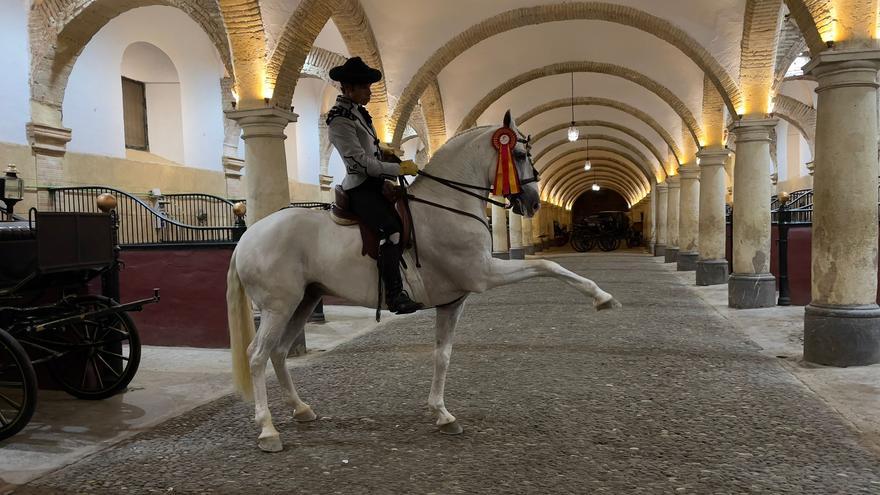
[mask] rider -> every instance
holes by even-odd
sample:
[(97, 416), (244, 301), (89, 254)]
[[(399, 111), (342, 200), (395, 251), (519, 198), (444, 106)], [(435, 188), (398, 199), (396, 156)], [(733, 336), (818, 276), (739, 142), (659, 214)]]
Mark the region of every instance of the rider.
[(383, 152), (370, 115), (364, 106), (370, 101), (371, 94), (370, 85), (379, 81), (382, 77), (381, 72), (368, 66), (359, 56), (347, 60), (343, 65), (332, 68), (329, 73), (330, 78), (341, 83), (342, 95), (337, 97), (335, 106), (329, 111), (326, 122), (329, 128), (330, 141), (337, 150), (345, 163), (347, 174), (342, 183), (342, 188), (348, 193), (351, 211), (378, 234), (380, 239), (380, 269), (385, 288), (385, 302), (389, 310), (398, 314), (412, 313), (423, 308), (422, 304), (412, 301), (406, 292), (402, 290), (400, 263), (402, 252), (401, 238), (402, 224), (393, 206), (383, 195), (383, 188), (386, 179), (393, 179), (402, 175), (418, 175), (418, 167), (410, 160), (401, 161), (390, 152)]

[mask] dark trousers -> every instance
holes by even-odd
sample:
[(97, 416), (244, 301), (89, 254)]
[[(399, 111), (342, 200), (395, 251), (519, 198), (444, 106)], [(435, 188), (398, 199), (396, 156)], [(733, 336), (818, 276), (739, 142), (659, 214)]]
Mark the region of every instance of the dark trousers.
[(364, 183), (352, 189), (347, 191), (352, 212), (359, 216), (366, 225), (379, 235), (380, 239), (386, 239), (393, 234), (402, 232), (402, 224), (393, 206), (384, 196), (382, 192), (384, 179), (369, 178)]

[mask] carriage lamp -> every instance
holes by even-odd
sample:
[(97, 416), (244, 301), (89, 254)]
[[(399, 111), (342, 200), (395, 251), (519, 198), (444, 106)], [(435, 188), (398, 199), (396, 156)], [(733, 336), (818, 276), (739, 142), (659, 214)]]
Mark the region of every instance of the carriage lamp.
[(6, 213), (12, 217), (14, 205), (23, 199), (23, 188), (24, 190), (23, 180), (18, 177), (16, 166), (13, 164), (9, 164), (4, 176), (0, 180), (0, 198), (6, 205)]

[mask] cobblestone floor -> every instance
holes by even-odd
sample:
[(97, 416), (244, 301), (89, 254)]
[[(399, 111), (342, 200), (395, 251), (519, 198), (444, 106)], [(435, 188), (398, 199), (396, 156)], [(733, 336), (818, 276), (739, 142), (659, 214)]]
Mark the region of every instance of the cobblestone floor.
[(295, 372), (300, 392), (322, 418), (312, 424), (295, 424), (283, 406), (274, 380), (270, 391), (275, 419), (286, 448), (279, 454), (258, 452), (251, 408), (232, 396), (221, 399), (24, 487), (20, 493), (132, 493), (155, 492), (214, 493), (599, 493), (880, 493), (880, 460), (863, 447), (839, 417), (769, 357), (761, 356), (747, 339), (676, 280), (656, 259), (633, 255), (594, 255), (559, 258), (560, 263), (597, 281), (626, 305), (618, 312), (594, 313), (576, 292), (553, 280), (536, 280), (472, 297), (457, 333), (447, 391), (447, 404), (465, 428), (464, 436), (450, 437), (436, 433), (425, 404), (430, 382), (433, 312), (390, 323), (383, 329), (351, 342)]

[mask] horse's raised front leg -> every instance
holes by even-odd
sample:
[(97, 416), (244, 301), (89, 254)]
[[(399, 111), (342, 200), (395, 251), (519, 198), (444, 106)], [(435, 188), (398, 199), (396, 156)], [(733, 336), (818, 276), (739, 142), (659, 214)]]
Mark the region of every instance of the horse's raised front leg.
[(549, 260), (504, 260), (492, 259), (486, 288), (492, 288), (538, 277), (552, 277), (561, 280), (592, 299), (596, 310), (612, 309), (620, 307), (620, 303), (616, 301), (612, 295), (604, 291), (593, 281), (578, 275)]
[(434, 372), (431, 389), (428, 400), (429, 407), (437, 416), (437, 424), (441, 432), (448, 434), (462, 434), (462, 429), (454, 416), (446, 409), (444, 401), (444, 392), (446, 377), (451, 356), (454, 331), (465, 305), (466, 296), (452, 304), (436, 308), (436, 339), (433, 357), (434, 365)]

